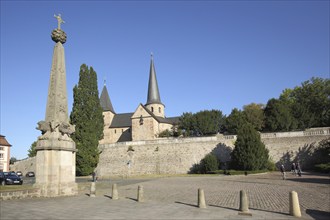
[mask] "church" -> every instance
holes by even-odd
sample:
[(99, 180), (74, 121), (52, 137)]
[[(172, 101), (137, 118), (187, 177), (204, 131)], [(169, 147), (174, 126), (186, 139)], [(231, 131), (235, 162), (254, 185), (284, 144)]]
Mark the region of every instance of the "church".
[(160, 133), (166, 130), (171, 130), (179, 123), (179, 117), (165, 117), (165, 106), (161, 101), (154, 63), (153, 56), (151, 55), (148, 90), (147, 100), (146, 104), (139, 104), (134, 112), (126, 113), (116, 113), (111, 102), (106, 86), (103, 87), (100, 98), (100, 104), (103, 109), (104, 125), (104, 131), (103, 129), (104, 137), (99, 142), (99, 144), (107, 144), (119, 142), (133, 141), (152, 140), (159, 138)]

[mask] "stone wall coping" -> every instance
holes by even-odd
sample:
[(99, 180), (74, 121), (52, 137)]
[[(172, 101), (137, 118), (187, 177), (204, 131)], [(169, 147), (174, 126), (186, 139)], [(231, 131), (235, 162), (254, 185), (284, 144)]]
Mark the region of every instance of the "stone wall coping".
[(218, 139), (216, 136), (213, 136), (209, 137), (201, 137), (181, 138), (163, 138), (154, 140), (138, 141), (119, 142), (115, 143), (107, 144), (100, 144), (100, 146), (106, 147), (125, 146), (130, 146), (149, 145), (161, 144), (176, 143), (194, 143), (201, 142), (218, 141)]
[[(238, 135), (228, 135), (218, 134), (214, 136), (204, 137), (200, 137), (178, 138), (161, 138), (153, 140), (137, 141), (120, 142), (108, 144), (100, 144), (99, 146), (104, 148), (113, 147), (128, 146), (151, 145), (159, 144), (178, 143), (194, 143), (201, 142), (218, 141), (225, 140), (236, 140)], [(261, 139), (274, 138), (293, 137), (314, 136), (325, 135), (330, 135), (330, 127), (326, 127), (322, 128), (315, 128), (307, 129), (303, 131), (278, 132), (266, 133), (260, 133)]]

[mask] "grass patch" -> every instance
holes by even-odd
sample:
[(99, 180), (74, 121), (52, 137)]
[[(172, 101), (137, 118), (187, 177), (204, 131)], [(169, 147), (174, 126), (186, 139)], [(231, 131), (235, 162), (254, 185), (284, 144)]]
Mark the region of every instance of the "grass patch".
[(208, 174), (216, 174), (233, 175), (247, 175), (252, 174), (265, 173), (270, 171), (266, 170), (259, 170), (251, 171), (235, 170), (218, 170), (214, 171), (208, 172)]
[(13, 191), (18, 191), (25, 190), (34, 189), (32, 185), (7, 185), (3, 186), (0, 186), (0, 192)]

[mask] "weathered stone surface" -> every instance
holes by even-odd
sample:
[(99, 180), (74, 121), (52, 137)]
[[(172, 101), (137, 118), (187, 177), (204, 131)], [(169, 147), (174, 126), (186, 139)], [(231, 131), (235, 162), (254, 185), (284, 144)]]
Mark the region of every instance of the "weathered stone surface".
[(138, 188), (137, 197), (137, 201), (140, 202), (144, 202), (144, 193), (143, 186), (139, 185)]
[(117, 184), (113, 184), (112, 187), (112, 200), (118, 200), (119, 199), (117, 187)]
[(65, 32), (63, 30), (59, 29), (54, 29), (51, 34), (51, 37), (53, 41), (57, 43), (59, 42), (63, 44), (66, 42), (67, 36)]
[(205, 199), (204, 190), (200, 188), (198, 190), (198, 207), (201, 208), (206, 208), (206, 204)]
[[(152, 174), (174, 174), (187, 173), (193, 165), (200, 162), (206, 154), (212, 152), (217, 155), (221, 162), (227, 162), (230, 158), (230, 153), (233, 149), (236, 138), (234, 135), (218, 135), (217, 137), (162, 139), (147, 141), (124, 142), (113, 144), (100, 144), (98, 148), (102, 151), (97, 169), (98, 176), (122, 176)], [(270, 156), (274, 162), (278, 162), (284, 154), (288, 152), (292, 153), (292, 159), (297, 155), (299, 149), (309, 145), (313, 146), (317, 146), (320, 141), (330, 137), (330, 128), (321, 128), (322, 132), (318, 130), (311, 132), (291, 132), (271, 133), (266, 135), (273, 136), (265, 138), (261, 133), (262, 139), (269, 151)], [(34, 159), (30, 159), (16, 162), (11, 168), (13, 170), (20, 170), (24, 173), (28, 171), (34, 171)], [(130, 146), (135, 151), (129, 151)], [(305, 161), (302, 168), (303, 170), (307, 169), (304, 167)]]
[[(133, 175), (156, 174), (176, 174), (187, 173), (193, 166), (201, 161), (205, 155), (211, 152), (215, 153), (222, 163), (230, 160), (230, 155), (237, 137), (233, 135), (220, 135), (212, 137), (181, 138), (171, 139), (160, 139), (145, 141), (138, 141), (124, 142), (112, 144), (100, 144), (98, 148), (102, 151), (97, 169), (100, 176), (124, 176)], [(317, 146), (318, 142), (330, 137), (330, 128), (321, 128), (325, 131), (321, 134), (317, 133), (289, 132), (276, 133), (276, 137), (271, 138), (269, 137), (265, 138), (262, 133), (262, 140), (269, 150), (269, 154), (273, 161), (277, 162), (288, 152), (292, 153), (292, 160), (296, 156), (301, 149), (310, 145)], [(135, 151), (128, 152), (130, 145)], [(128, 161), (131, 161), (130, 166), (126, 165)]]
[(243, 190), (241, 190), (240, 193), (240, 204), (239, 211), (245, 213), (249, 213), (249, 204), (247, 195), (245, 191)]
[(36, 165), (35, 169), (36, 173), (36, 181), (34, 186), (40, 189), (41, 196), (52, 197), (67, 195), (75, 195), (78, 191), (77, 185), (75, 182), (75, 159), (76, 149), (74, 141), (69, 136), (75, 131), (74, 127), (69, 122), (67, 101), (66, 78), (66, 72), (64, 50), (62, 43), (66, 42), (66, 35), (60, 28), (60, 24), (64, 22), (59, 14), (58, 16), (54, 16), (58, 19), (58, 29), (55, 29), (52, 33), (52, 38), (56, 43), (54, 48), (51, 71), (48, 92), (45, 120), (39, 122), (37, 128), (43, 133), (38, 139), (36, 147), (37, 154), (36, 159)]
[(300, 208), (298, 196), (297, 192), (293, 191), (291, 191), (289, 195), (289, 205), (290, 203), (289, 211), (290, 215), (297, 217), (301, 217), (301, 213)]

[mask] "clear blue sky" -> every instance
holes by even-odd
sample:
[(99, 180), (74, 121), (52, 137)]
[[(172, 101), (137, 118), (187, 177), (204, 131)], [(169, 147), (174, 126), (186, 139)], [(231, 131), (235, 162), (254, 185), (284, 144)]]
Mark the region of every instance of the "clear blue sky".
[(103, 86), (103, 81), (106, 77), (107, 86), (112, 103), (117, 113), (134, 112), (140, 102), (146, 104), (150, 57), (150, 53), (153, 52), (161, 98), (166, 107), (165, 112), (168, 117), (180, 115), (184, 112), (217, 109), (228, 115), (233, 108), (240, 108), (253, 102), (266, 104), (270, 98), (277, 98), (285, 88), (292, 88), (313, 77), (329, 78), (329, 1), (138, 1), (25, 1), (1, 0), (1, 132), (12, 145), (11, 155), (19, 159), (25, 158), (30, 145), (40, 135), (40, 131), (36, 130), (37, 122), (44, 119), (54, 42), (50, 38), (51, 31), (57, 27), (57, 21), (53, 16), (59, 12), (65, 22), (62, 26), (68, 37), (65, 46), (68, 99), (68, 106), (71, 113), (73, 94), (72, 89), (78, 82), (80, 65), (84, 63), (94, 68), (98, 75), (99, 91)]

